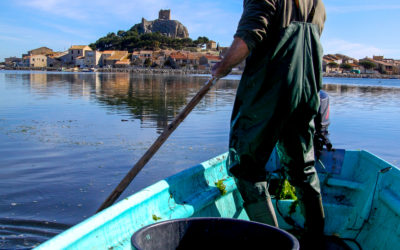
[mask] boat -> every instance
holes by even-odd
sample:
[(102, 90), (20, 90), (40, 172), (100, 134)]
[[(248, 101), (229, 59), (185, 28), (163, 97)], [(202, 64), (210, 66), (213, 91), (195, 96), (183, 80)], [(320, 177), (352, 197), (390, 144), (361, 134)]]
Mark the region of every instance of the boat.
[[(126, 198), (38, 246), (37, 249), (131, 249), (131, 237), (138, 230), (148, 225), (167, 220), (196, 217), (218, 217), (250, 220), (243, 208), (243, 203), (234, 181), (228, 174), (225, 165), (227, 154), (223, 154), (156, 183)], [(320, 179), (326, 218), (325, 235), (338, 239), (348, 247), (342, 249), (397, 249), (400, 245), (400, 172), (398, 168), (370, 153), (362, 150), (353, 151), (337, 149), (333, 151), (324, 151), (320, 158), (317, 168)], [(298, 206), (294, 208), (295, 200), (280, 200), (274, 199), (274, 205), (278, 211), (278, 221), (281, 228), (290, 232), (305, 223)], [(271, 157), (269, 164), (275, 164), (276, 160)]]

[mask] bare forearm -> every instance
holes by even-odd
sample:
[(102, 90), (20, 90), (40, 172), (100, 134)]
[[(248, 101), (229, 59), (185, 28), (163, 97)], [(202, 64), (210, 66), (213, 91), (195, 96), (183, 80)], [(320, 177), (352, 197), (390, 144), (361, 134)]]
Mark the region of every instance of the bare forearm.
[(222, 61), (218, 64), (216, 68), (213, 69), (213, 76), (220, 78), (228, 74), (231, 70), (234, 67), (244, 60), (249, 54), (250, 52), (248, 48), (246, 43), (240, 38), (236, 37), (233, 42), (231, 46), (228, 50), (225, 56)]
[(235, 38), (231, 46), (228, 50), (228, 51), (220, 65), (226, 65), (226, 67), (232, 68), (234, 67), (243, 61), (249, 54), (249, 50), (245, 42), (240, 38)]

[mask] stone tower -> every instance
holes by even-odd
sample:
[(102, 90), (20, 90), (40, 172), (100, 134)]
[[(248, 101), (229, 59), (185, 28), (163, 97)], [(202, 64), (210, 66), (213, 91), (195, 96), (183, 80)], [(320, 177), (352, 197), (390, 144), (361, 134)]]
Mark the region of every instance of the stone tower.
[(159, 13), (159, 20), (171, 20), (171, 13), (170, 9), (166, 10), (160, 10)]
[(142, 22), (136, 25), (132, 28), (137, 30), (139, 34), (151, 33), (155, 33), (157, 32), (165, 36), (173, 38), (188, 38), (189, 34), (187, 28), (183, 24), (176, 20), (171, 20), (171, 10), (159, 10), (159, 18), (153, 21), (148, 21), (144, 18), (142, 18)]

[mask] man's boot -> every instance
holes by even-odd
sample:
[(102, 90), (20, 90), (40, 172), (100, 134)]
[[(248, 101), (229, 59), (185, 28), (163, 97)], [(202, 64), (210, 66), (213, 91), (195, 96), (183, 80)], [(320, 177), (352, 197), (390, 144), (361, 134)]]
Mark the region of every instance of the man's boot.
[(266, 224), (273, 226), (278, 227), (278, 223), (275, 211), (268, 190), (268, 182), (260, 182), (254, 183), (241, 179), (236, 179), (236, 183), (239, 190), (244, 201), (243, 205), (248, 215), (250, 220)]
[(320, 195), (313, 195), (303, 194), (301, 198), (302, 198), (300, 202), (305, 219), (305, 232), (304, 237), (302, 240), (303, 245), (302, 249), (306, 250), (309, 249), (325, 249), (324, 242), (324, 235), (325, 215), (322, 202), (322, 199)]

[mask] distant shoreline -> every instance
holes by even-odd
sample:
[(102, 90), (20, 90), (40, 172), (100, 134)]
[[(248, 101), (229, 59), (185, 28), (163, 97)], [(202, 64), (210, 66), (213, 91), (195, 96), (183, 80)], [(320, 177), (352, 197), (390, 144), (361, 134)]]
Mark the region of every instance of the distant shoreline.
[(363, 74), (345, 73), (325, 73), (324, 72), (323, 77), (342, 78), (362, 78), (381, 79), (400, 79), (400, 75), (392, 75), (374, 74)]
[[(181, 69), (152, 68), (135, 68), (102, 68), (94, 70), (96, 72), (101, 72), (118, 73), (120, 72), (144, 74), (164, 74), (185, 75), (192, 74), (207, 75), (212, 74), (210, 70)], [(343, 73), (323, 73), (323, 77), (342, 78), (357, 78), (394, 79), (400, 79), (400, 75), (394, 75), (372, 74), (365, 74)], [(16, 70), (39, 71), (45, 71), (56, 72), (54, 71), (63, 72), (87, 72), (80, 70), (75, 71), (70, 69), (63, 71), (59, 68), (35, 68), (23, 67), (13, 68), (5, 67), (4, 70)], [(235, 75), (240, 75), (244, 72), (240, 71), (234, 71), (230, 74)]]

